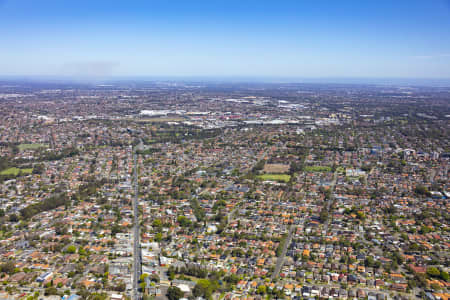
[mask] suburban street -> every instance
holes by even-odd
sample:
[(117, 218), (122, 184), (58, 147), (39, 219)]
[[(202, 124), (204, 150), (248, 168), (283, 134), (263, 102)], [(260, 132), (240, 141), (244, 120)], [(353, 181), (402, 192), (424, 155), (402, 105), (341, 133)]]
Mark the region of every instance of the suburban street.
[(276, 279), (274, 278), (278, 277), (280, 271), (284, 263), (284, 259), (286, 255), (287, 251), (288, 248), (291, 242), (293, 233), (295, 228), (292, 224), (289, 229), (288, 236), (285, 243), (280, 256), (277, 260), (274, 272), (271, 277), (272, 279)]

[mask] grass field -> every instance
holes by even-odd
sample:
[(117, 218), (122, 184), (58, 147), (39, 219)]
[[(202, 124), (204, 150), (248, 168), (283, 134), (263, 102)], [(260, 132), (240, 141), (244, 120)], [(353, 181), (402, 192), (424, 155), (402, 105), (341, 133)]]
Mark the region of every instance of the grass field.
[(287, 174), (265, 174), (257, 176), (257, 177), (263, 180), (267, 180), (281, 182), (289, 182), (291, 176)]
[(20, 151), (27, 150), (35, 150), (41, 148), (45, 148), (49, 146), (46, 144), (35, 143), (33, 144), (22, 144), (18, 145), (18, 147)]
[(33, 169), (31, 168), (21, 169), (14, 167), (6, 169), (1, 172), (0, 171), (0, 175), (12, 175), (17, 176), (21, 171), (24, 174), (31, 174)]
[(332, 168), (328, 166), (305, 166), (304, 169), (304, 171), (309, 172), (331, 172), (332, 170)]

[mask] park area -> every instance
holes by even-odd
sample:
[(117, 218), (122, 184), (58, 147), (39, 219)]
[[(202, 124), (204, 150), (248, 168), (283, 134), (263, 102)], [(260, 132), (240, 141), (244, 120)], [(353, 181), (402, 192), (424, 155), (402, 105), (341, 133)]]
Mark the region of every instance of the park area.
[(328, 166), (305, 166), (304, 169), (305, 172), (331, 172), (332, 170), (332, 168)]
[(264, 174), (262, 175), (256, 176), (262, 180), (266, 181), (288, 182), (290, 181), (291, 176), (287, 174)]
[(32, 168), (28, 168), (20, 169), (15, 167), (11, 167), (11, 168), (6, 169), (0, 172), (0, 175), (11, 175), (16, 176), (20, 174), (18, 173), (27, 174), (31, 174), (33, 170)]
[(41, 148), (45, 148), (49, 146), (47, 144), (35, 143), (30, 143), (28, 144), (22, 144), (18, 145), (18, 147), (20, 151), (29, 150), (35, 150)]

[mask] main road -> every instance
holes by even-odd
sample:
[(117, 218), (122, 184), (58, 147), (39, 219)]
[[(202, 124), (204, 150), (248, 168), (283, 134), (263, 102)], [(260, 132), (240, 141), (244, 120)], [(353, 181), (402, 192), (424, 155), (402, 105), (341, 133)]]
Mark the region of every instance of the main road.
[(133, 148), (134, 170), (134, 188), (133, 207), (133, 230), (132, 228), (133, 236), (133, 300), (138, 300), (142, 298), (139, 289), (139, 282), (140, 276), (142, 272), (142, 262), (140, 240), (140, 226), (139, 222), (138, 197), (138, 190), (139, 192), (138, 183), (138, 171), (137, 156), (136, 149)]
[(323, 230), (326, 235), (328, 233), (328, 229), (330, 222), (331, 217), (332, 219), (331, 212), (331, 206), (333, 202), (334, 198), (334, 192), (337, 180), (337, 174), (338, 176), (337, 170), (333, 173), (333, 177), (330, 188), (330, 199), (327, 199), (325, 203), (324, 204), (324, 208), (330, 214), (325, 222)]

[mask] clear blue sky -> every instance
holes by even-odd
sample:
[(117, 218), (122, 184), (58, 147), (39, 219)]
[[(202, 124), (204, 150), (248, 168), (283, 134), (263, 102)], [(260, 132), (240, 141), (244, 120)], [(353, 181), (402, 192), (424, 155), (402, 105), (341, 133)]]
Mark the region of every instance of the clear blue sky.
[(323, 1), (319, 0), (274, 1), (252, 0), (192, 1), (149, 0), (143, 1), (93, 0), (0, 0), (0, 75), (131, 76), (244, 76), (297, 77), (381, 77), (450, 78), (450, 0), (391, 0), (387, 1), (367, 0), (348, 1), (342, 0)]

